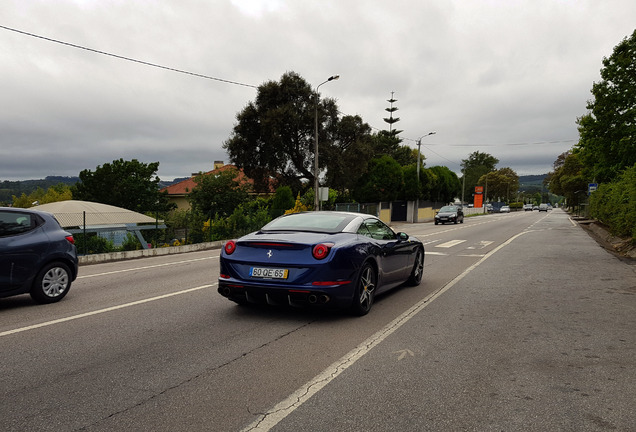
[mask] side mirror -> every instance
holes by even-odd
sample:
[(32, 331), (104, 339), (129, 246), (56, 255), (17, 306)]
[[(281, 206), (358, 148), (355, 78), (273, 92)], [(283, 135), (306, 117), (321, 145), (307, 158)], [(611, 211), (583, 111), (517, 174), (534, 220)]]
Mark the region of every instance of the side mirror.
[(399, 242), (400, 241), (407, 241), (409, 238), (408, 234), (407, 234), (403, 232), (400, 232), (397, 234)]

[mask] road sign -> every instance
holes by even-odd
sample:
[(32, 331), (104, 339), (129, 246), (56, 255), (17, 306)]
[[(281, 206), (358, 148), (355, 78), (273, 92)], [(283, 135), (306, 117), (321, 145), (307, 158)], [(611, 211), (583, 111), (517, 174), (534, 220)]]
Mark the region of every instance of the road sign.
[(589, 183), (588, 186), (588, 195), (589, 195), (593, 192), (597, 190), (598, 186), (598, 184), (596, 183)]

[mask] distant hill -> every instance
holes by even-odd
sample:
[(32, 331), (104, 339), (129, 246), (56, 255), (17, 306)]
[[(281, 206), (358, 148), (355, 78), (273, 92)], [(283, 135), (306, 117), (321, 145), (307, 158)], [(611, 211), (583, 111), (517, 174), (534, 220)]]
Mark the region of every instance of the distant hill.
[[(80, 181), (79, 177), (52, 176), (48, 176), (43, 179), (16, 181), (0, 181), (0, 206), (8, 204), (13, 201), (13, 196), (21, 196), (24, 192), (27, 196), (39, 188), (46, 190), (61, 183), (71, 186)], [(171, 181), (159, 181), (159, 187), (160, 189), (189, 178), (191, 177), (186, 177), (182, 178), (176, 178)]]
[(13, 181), (4, 181), (0, 182), (0, 203), (10, 203), (13, 201), (12, 196), (21, 196), (23, 193), (28, 195), (39, 188), (46, 190), (61, 183), (72, 185), (79, 181), (79, 177), (48, 176), (43, 179), (35, 180)]
[(159, 189), (163, 189), (164, 188), (180, 182), (184, 180), (190, 179), (192, 177), (184, 177), (180, 178), (176, 178), (171, 181), (161, 181), (158, 183)]
[(541, 175), (532, 175), (520, 176), (519, 179), (520, 190), (523, 192), (532, 192), (541, 191), (543, 187), (543, 182), (547, 175), (546, 173)]

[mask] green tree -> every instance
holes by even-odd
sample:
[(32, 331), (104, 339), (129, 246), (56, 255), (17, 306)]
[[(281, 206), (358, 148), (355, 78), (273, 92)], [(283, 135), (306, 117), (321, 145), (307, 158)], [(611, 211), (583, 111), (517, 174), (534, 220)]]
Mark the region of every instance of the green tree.
[(28, 195), (22, 193), (20, 197), (13, 196), (13, 207), (26, 208), (32, 207), (34, 202), (40, 204), (44, 204), (54, 202), (64, 201), (72, 199), (72, 194), (70, 186), (62, 183), (48, 188), (46, 191), (39, 187), (34, 191)]
[(406, 166), (417, 162), (417, 150), (413, 149), (408, 146), (401, 144), (402, 140), (395, 134), (393, 134), (388, 131), (379, 131), (379, 132), (371, 136), (371, 142), (373, 158), (378, 158), (386, 155), (391, 157), (395, 160), (402, 166)]
[(510, 168), (506, 167), (495, 171), (491, 171), (479, 178), (478, 183), (485, 187), (485, 192), (487, 200), (496, 201), (502, 199), (507, 202), (514, 198), (516, 199), (516, 194), (519, 189), (519, 176)]
[(457, 175), (448, 168), (444, 166), (435, 166), (428, 169), (428, 171), (434, 175), (434, 182), (431, 188), (430, 199), (436, 202), (443, 203), (448, 203), (453, 201), (461, 192), (461, 184)]
[(587, 105), (588, 113), (577, 119), (580, 140), (577, 145), (580, 161), (583, 163), (588, 180), (596, 179), (599, 183), (615, 179), (624, 168), (633, 166), (636, 161), (636, 29), (630, 38), (626, 38), (615, 47), (611, 57), (603, 59), (603, 67), (600, 72), (602, 80), (593, 84), (592, 90), (593, 98)]
[(584, 167), (579, 158), (577, 153), (566, 152), (565, 157), (562, 153), (554, 164), (555, 170), (549, 174), (549, 187), (551, 192), (557, 195), (561, 195), (565, 197), (569, 206), (578, 205), (580, 201), (584, 199), (586, 195), (588, 182), (584, 173)]
[(420, 182), (418, 182), (417, 175), (417, 165), (409, 165), (402, 168), (402, 172), (404, 181), (402, 190), (399, 196), (400, 199), (414, 201), (421, 198), (422, 194), (422, 187)]
[(383, 156), (380, 158), (372, 159), (369, 164), (367, 173), (360, 178), (359, 186), (355, 189), (354, 196), (358, 201), (364, 203), (368, 202), (391, 201), (396, 199), (401, 191), (403, 186), (403, 175), (401, 166), (392, 158), (388, 156)]
[[(323, 170), (334, 161), (328, 157), (339, 153), (329, 151), (339, 138), (343, 138), (342, 145), (347, 146), (352, 136), (368, 134), (369, 126), (359, 121), (341, 120), (335, 100), (328, 98), (320, 98), (316, 107), (317, 95), (308, 83), (296, 73), (288, 72), (282, 76), (280, 82), (270, 81), (259, 86), (255, 102), (249, 103), (237, 116), (237, 122), (230, 137), (223, 145), (233, 163), (254, 180), (256, 191), (266, 191), (273, 176), (282, 185), (291, 186), (293, 190), (300, 190), (304, 179), (314, 184), (315, 115), (317, 111), (319, 136), (319, 156), (320, 169)], [(343, 132), (340, 130), (357, 124), (359, 130)]]
[(165, 211), (173, 207), (169, 202), (167, 194), (159, 192), (158, 184), (160, 180), (156, 175), (159, 165), (159, 161), (147, 164), (140, 162), (136, 159), (129, 161), (120, 159), (96, 168), (94, 172), (90, 170), (83, 170), (79, 175), (80, 181), (71, 187), (73, 199), (95, 202), (116, 206), (139, 212), (160, 211)]
[(389, 117), (383, 119), (389, 126), (389, 131), (385, 131), (392, 137), (396, 137), (403, 131), (399, 130), (393, 129), (393, 124), (400, 121), (400, 117), (393, 117), (393, 113), (398, 112), (398, 108), (393, 106), (397, 100), (393, 98), (394, 92), (391, 92), (391, 99), (387, 100), (390, 104), (389, 108), (386, 108), (385, 111), (389, 112)]
[(196, 185), (190, 193), (188, 197), (190, 203), (193, 210), (200, 213), (206, 217), (227, 217), (232, 214), (237, 206), (247, 200), (250, 188), (249, 184), (240, 181), (238, 177), (239, 173), (238, 169), (232, 168), (216, 174), (200, 174), (195, 177), (195, 181)]
[(283, 186), (276, 189), (275, 194), (273, 198), (271, 203), (270, 216), (274, 218), (284, 214), (286, 210), (293, 208), (295, 204), (294, 196), (292, 190), (289, 186)]
[(419, 180), (418, 182), (417, 164), (412, 164), (407, 166), (402, 167), (404, 183), (404, 186), (400, 195), (400, 199), (409, 200), (423, 200), (431, 198), (431, 192), (436, 180), (436, 176), (429, 170), (421, 166), (419, 174)]
[(339, 122), (333, 133), (333, 142), (327, 146), (321, 145), (320, 160), (325, 160), (328, 165), (326, 180), (327, 185), (341, 193), (354, 188), (360, 178), (366, 170), (369, 162), (373, 156), (371, 128), (358, 116), (344, 116)]
[(468, 197), (472, 196), (475, 186), (485, 186), (480, 184), (479, 183), (479, 179), (486, 174), (495, 170), (496, 165), (500, 160), (489, 154), (476, 151), (469, 155), (468, 159), (464, 159), (461, 164), (462, 168), (462, 174), (465, 179), (462, 179), (462, 184), (464, 188), (463, 193), (464, 197)]

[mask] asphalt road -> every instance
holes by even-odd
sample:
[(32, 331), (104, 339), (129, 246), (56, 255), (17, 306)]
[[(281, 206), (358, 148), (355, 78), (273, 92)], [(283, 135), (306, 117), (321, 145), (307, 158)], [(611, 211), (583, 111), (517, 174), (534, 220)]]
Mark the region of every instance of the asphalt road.
[(636, 430), (636, 267), (607, 253), (564, 213), (556, 210), (546, 213), (529, 212), (473, 217), (458, 225), (408, 224), (395, 226), (421, 239), (426, 245), (425, 275), (421, 286), (401, 288), (379, 298), (370, 314), (360, 318), (334, 313), (236, 306), (216, 293), (218, 250), (85, 266), (67, 298), (55, 305), (35, 306), (28, 296), (0, 299), (0, 431), (95, 431), (272, 430), (276, 431), (517, 430)]

